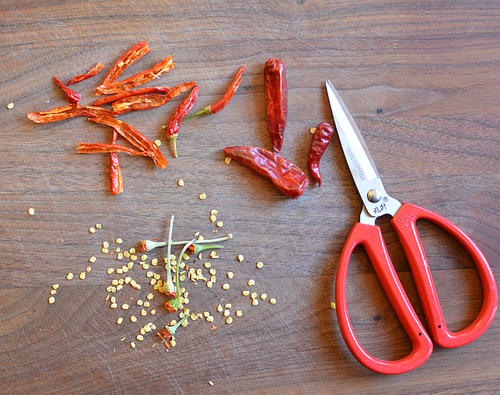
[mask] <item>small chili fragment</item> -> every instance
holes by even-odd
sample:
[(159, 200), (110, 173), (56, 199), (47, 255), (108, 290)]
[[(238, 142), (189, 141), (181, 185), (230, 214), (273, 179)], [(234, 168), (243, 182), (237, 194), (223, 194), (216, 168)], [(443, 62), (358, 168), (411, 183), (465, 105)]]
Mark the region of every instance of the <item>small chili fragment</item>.
[(174, 112), (167, 126), (166, 131), (167, 137), (171, 140), (174, 153), (174, 156), (177, 157), (177, 153), (176, 142), (181, 124), (181, 120), (187, 115), (194, 105), (197, 99), (199, 91), (198, 85), (195, 84), (191, 92), (187, 98), (180, 104)]
[(307, 176), (300, 168), (276, 154), (258, 147), (246, 146), (237, 146), (233, 147), (226, 147), (223, 152), (228, 156), (259, 174), (267, 178), (286, 196), (292, 198), (298, 198), (304, 193), (309, 184)]
[(113, 110), (119, 112), (120, 114), (131, 110), (142, 110), (154, 108), (164, 105), (182, 93), (195, 86), (195, 81), (182, 83), (174, 87), (164, 94), (147, 93), (129, 96), (130, 97), (125, 97), (112, 103)]
[(282, 60), (269, 59), (265, 64), (264, 73), (266, 98), (267, 118), (269, 131), (273, 148), (275, 152), (279, 153), (282, 149), (284, 132), (287, 120), (288, 104), (288, 94), (285, 64)]
[(79, 74), (74, 77), (67, 82), (66, 86), (73, 84), (75, 84), (87, 79), (91, 78), (97, 75), (104, 67), (104, 65), (100, 62), (98, 62), (94, 67), (85, 74)]
[(312, 138), (310, 149), (309, 149), (307, 165), (311, 176), (314, 182), (318, 183), (318, 187), (321, 187), (322, 182), (322, 178), (320, 172), (319, 164), (322, 157), (325, 151), (331, 140), (335, 130), (330, 124), (326, 122), (321, 122), (318, 126)]
[(119, 93), (114, 95), (104, 97), (96, 101), (93, 105), (96, 106), (100, 106), (107, 103), (114, 102), (127, 97), (151, 93), (166, 93), (171, 89), (168, 87), (144, 87), (146, 88), (141, 88), (124, 92)]
[(144, 84), (154, 79), (158, 78), (162, 74), (173, 69), (175, 65), (173, 57), (169, 56), (148, 70), (142, 71), (124, 80), (114, 82), (107, 84), (103, 84), (96, 88), (96, 95), (107, 94), (114, 94), (130, 90), (136, 87)]
[(129, 66), (150, 52), (150, 48), (148, 46), (146, 41), (142, 41), (137, 44), (131, 48), (118, 60), (110, 71), (106, 76), (103, 81), (102, 85), (106, 85), (114, 82), (126, 69)]
[(221, 99), (212, 105), (207, 106), (202, 110), (196, 113), (185, 118), (185, 120), (192, 118), (199, 115), (212, 115), (220, 111), (227, 105), (234, 95), (236, 91), (239, 87), (241, 83), (242, 77), (243, 72), (246, 66), (242, 66), (236, 75), (234, 79), (229, 87)]
[(61, 88), (65, 94), (67, 99), (71, 102), (73, 103), (77, 103), (81, 100), (81, 95), (78, 93), (65, 86), (64, 85), (61, 80), (54, 76), (54, 80), (57, 86)]
[[(111, 195), (118, 195), (124, 191), (123, 186), (123, 179), (118, 157), (117, 152), (110, 152), (109, 157), (109, 176)], [(118, 133), (116, 130), (113, 130), (112, 144), (116, 144)]]
[[(124, 122), (108, 116), (104, 116), (102, 117), (97, 117), (89, 118), (89, 120), (100, 124), (104, 124), (112, 127), (121, 135), (125, 138), (133, 145), (141, 151), (145, 153), (152, 158), (156, 165), (162, 169), (167, 168), (168, 162), (156, 145), (132, 126)], [(115, 151), (107, 151), (111, 153)]]

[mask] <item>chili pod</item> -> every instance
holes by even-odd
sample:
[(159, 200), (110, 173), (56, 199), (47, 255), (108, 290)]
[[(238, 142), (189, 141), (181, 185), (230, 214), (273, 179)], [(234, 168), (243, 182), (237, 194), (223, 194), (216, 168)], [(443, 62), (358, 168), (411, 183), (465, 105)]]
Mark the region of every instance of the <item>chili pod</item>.
[(282, 60), (269, 59), (265, 64), (264, 72), (265, 82), (267, 117), (268, 127), (273, 148), (275, 152), (279, 153), (282, 149), (285, 126), (286, 126), (288, 107), (288, 91), (287, 86), (285, 64)]
[(309, 184), (306, 174), (298, 167), (285, 159), (274, 153), (258, 147), (246, 146), (236, 146), (234, 147), (227, 147), (223, 150), (226, 155), (272, 181), (275, 186), (286, 196), (292, 198), (299, 198), (305, 191)]
[(324, 153), (332, 138), (333, 134), (335, 130), (330, 124), (326, 122), (321, 122), (318, 126), (312, 138), (311, 144), (308, 155), (308, 159), (307, 164), (309, 172), (313, 180), (321, 187), (322, 181), (319, 165), (320, 165), (320, 161)]
[[(110, 188), (112, 195), (118, 195), (124, 191), (123, 184), (123, 178), (120, 166), (118, 157), (117, 152), (109, 152), (109, 172)], [(116, 144), (117, 139), (119, 134), (116, 130), (113, 130), (112, 144)]]
[(199, 91), (198, 85), (195, 84), (192, 90), (189, 95), (177, 108), (174, 112), (166, 128), (166, 134), (169, 140), (171, 140), (174, 154), (175, 157), (177, 157), (176, 141), (177, 139), (181, 124), (181, 120), (187, 115), (194, 105), (197, 99)]

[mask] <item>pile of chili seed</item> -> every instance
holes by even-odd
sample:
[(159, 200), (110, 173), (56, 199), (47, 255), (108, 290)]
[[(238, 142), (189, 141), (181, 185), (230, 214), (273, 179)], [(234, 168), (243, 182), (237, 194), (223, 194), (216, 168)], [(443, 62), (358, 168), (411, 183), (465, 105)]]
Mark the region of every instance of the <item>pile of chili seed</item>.
[[(134, 349), (145, 344), (149, 347), (155, 347), (161, 342), (167, 349), (176, 345), (175, 336), (166, 337), (166, 329), (179, 325), (184, 328), (195, 322), (208, 323), (212, 332), (221, 324), (231, 325), (244, 316), (245, 305), (257, 306), (261, 302), (267, 301), (272, 305), (277, 303), (276, 298), (269, 298), (267, 294), (261, 291), (253, 278), (244, 279), (246, 286), (239, 290), (241, 297), (231, 298), (225, 291), (232, 287), (235, 279), (241, 280), (238, 275), (224, 268), (220, 256), (226, 249), (207, 251), (194, 255), (184, 254), (181, 259), (179, 277), (179, 289), (181, 293), (181, 305), (177, 313), (170, 313), (161, 305), (169, 299), (160, 291), (165, 281), (168, 258), (147, 256), (167, 252), (162, 250), (146, 253), (135, 247), (125, 247), (126, 242), (120, 237), (103, 239), (100, 233), (104, 233), (104, 226), (99, 223), (88, 228), (88, 233), (99, 240), (100, 251), (93, 255), (77, 270), (66, 275), (66, 281), (88, 281), (91, 272), (104, 270), (111, 278), (105, 289), (106, 293), (104, 303), (113, 313), (116, 324), (124, 327), (124, 331), (130, 334), (130, 325), (136, 332), (135, 337), (127, 342)], [(220, 302), (209, 308), (190, 308), (190, 296), (196, 295), (198, 287), (207, 287)], [(211, 210), (206, 217), (215, 225), (214, 233), (223, 230), (222, 221), (217, 220), (218, 210)], [(50, 291), (49, 304), (54, 304), (56, 291), (61, 287), (56, 283)], [(234, 256), (235, 261), (242, 264), (248, 264), (242, 253)], [(266, 267), (261, 261), (254, 263), (256, 271)], [(198, 240), (204, 239), (199, 233), (193, 233)], [(176, 267), (172, 266), (172, 273), (176, 274)], [(175, 255), (171, 253), (171, 260), (176, 259)], [(157, 327), (157, 323), (158, 319), (163, 323)], [(127, 340), (127, 334), (119, 339)]]

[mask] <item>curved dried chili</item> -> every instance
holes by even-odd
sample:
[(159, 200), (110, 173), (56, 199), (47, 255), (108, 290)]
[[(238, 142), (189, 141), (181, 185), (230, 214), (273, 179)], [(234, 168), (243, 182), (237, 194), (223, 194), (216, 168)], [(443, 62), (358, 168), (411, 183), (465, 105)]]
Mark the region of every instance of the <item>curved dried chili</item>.
[(101, 85), (107, 85), (113, 83), (126, 69), (128, 67), (151, 51), (146, 41), (142, 41), (137, 44), (131, 48), (118, 60), (110, 71), (106, 76), (103, 81)]
[(233, 159), (272, 181), (275, 186), (286, 196), (292, 198), (298, 198), (304, 193), (309, 184), (308, 178), (302, 170), (292, 163), (272, 152), (258, 147), (246, 146), (236, 146), (234, 147), (228, 147), (224, 148), (224, 153), (229, 157)]
[(100, 62), (98, 62), (90, 71), (85, 74), (79, 74), (74, 77), (67, 82), (66, 86), (73, 84), (75, 84), (95, 76), (104, 68), (104, 65)]
[(166, 134), (169, 139), (172, 143), (173, 151), (176, 158), (177, 154), (176, 142), (180, 128), (182, 119), (187, 115), (194, 105), (197, 99), (199, 91), (198, 85), (195, 84), (192, 90), (189, 95), (177, 108), (174, 112), (166, 128)]
[(322, 157), (326, 149), (330, 142), (335, 131), (333, 127), (327, 122), (323, 122), (318, 125), (312, 139), (311, 144), (308, 155), (308, 161), (307, 163), (309, 172), (313, 180), (321, 187), (322, 182), (322, 178), (320, 172), (319, 164)]
[(33, 112), (27, 113), (27, 118), (37, 123), (46, 123), (58, 121), (79, 116), (96, 117), (104, 116), (113, 117), (119, 115), (119, 113), (99, 107), (91, 106), (82, 106), (76, 103), (65, 106), (54, 108), (47, 111)]

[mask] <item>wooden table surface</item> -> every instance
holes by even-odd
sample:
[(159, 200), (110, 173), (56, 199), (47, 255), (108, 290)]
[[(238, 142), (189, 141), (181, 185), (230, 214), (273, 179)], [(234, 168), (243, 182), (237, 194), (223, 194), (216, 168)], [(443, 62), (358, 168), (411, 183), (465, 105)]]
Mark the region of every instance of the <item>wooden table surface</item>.
[[(363, 207), (335, 135), (322, 161), (323, 186), (311, 185), (299, 200), (284, 198), (270, 182), (237, 163), (224, 164), (223, 147), (237, 145), (253, 145), (272, 149), (267, 129), (263, 69), (268, 58), (283, 58), (288, 71), (289, 111), (282, 156), (305, 169), (311, 137), (308, 130), (323, 121), (333, 122), (324, 86), (328, 78), (336, 86), (360, 128), (389, 194), (401, 201), (417, 204), (447, 217), (470, 235), (486, 256), (496, 277), (500, 278), (500, 18), (500, 3), (488, 0), (434, 1), (327, 0), (279, 1), (21, 1), (0, 4), (1, 92), (0, 251), (0, 394), (277, 394), (306, 394), (499, 393), (500, 325), (498, 317), (480, 339), (459, 349), (436, 348), (427, 362), (414, 371), (398, 376), (384, 376), (367, 370), (352, 357), (341, 336), (332, 303), (336, 268), (343, 244)], [(162, 128), (185, 95), (162, 107), (119, 116), (153, 140), (160, 139), (169, 166), (162, 171), (147, 158), (119, 154), (126, 192), (112, 197), (108, 180), (108, 156), (76, 154), (77, 142), (111, 142), (111, 129), (81, 117), (47, 124), (34, 124), (25, 114), (68, 104), (53, 82), (52, 75), (66, 81), (102, 61), (106, 68), (96, 77), (72, 86), (82, 94), (82, 105), (94, 102), (94, 89), (125, 51), (145, 39), (152, 51), (129, 68), (120, 79), (147, 69), (167, 56), (175, 57), (176, 67), (147, 86), (171, 86), (195, 79), (200, 89), (196, 111), (219, 99), (242, 64), (246, 66), (241, 86), (229, 105), (218, 114), (183, 122), (178, 140), (179, 158), (174, 158)], [(167, 297), (153, 290), (146, 273), (164, 275), (165, 248), (148, 252), (147, 263), (156, 257), (161, 263), (144, 271), (137, 262), (127, 274), (107, 274), (107, 268), (119, 268), (127, 262), (101, 252), (102, 243), (123, 239), (121, 249), (138, 248), (142, 239), (166, 239), (170, 215), (175, 215), (174, 240), (189, 240), (198, 230), (206, 239), (233, 233), (216, 260), (192, 255), (186, 262), (208, 275), (202, 263), (210, 261), (218, 279), (211, 290), (203, 282), (184, 281), (191, 313), (211, 313), (214, 324), (200, 319), (177, 331), (176, 346), (167, 350), (155, 334), (176, 316), (163, 308)], [(379, 358), (400, 359), (412, 348), (362, 248), (351, 259), (348, 280), (348, 303), (354, 328), (365, 349)], [(482, 305), (482, 288), (475, 265), (463, 248), (441, 229), (424, 221), (418, 224), (449, 329), (462, 330), (474, 320)], [(422, 322), (427, 325), (405, 255), (386, 217), (379, 220), (396, 270)], [(112, 280), (129, 276), (142, 286), (140, 291), (127, 285), (115, 294), (119, 308), (111, 310), (106, 289)], [(269, 296), (256, 307), (241, 293), (246, 289)], [(153, 292), (147, 317), (141, 316), (135, 299), (145, 300)], [(231, 303), (232, 325), (213, 307)], [(134, 338), (148, 322), (158, 327), (139, 341)], [(208, 218), (214, 208), (224, 227), (218, 228)], [(53, 305), (48, 303), (52, 284), (59, 284)], [(77, 278), (89, 265), (92, 269), (83, 281)], [(88, 232), (97, 222), (103, 226), (94, 233)], [(76, 279), (65, 280), (70, 271)]]

